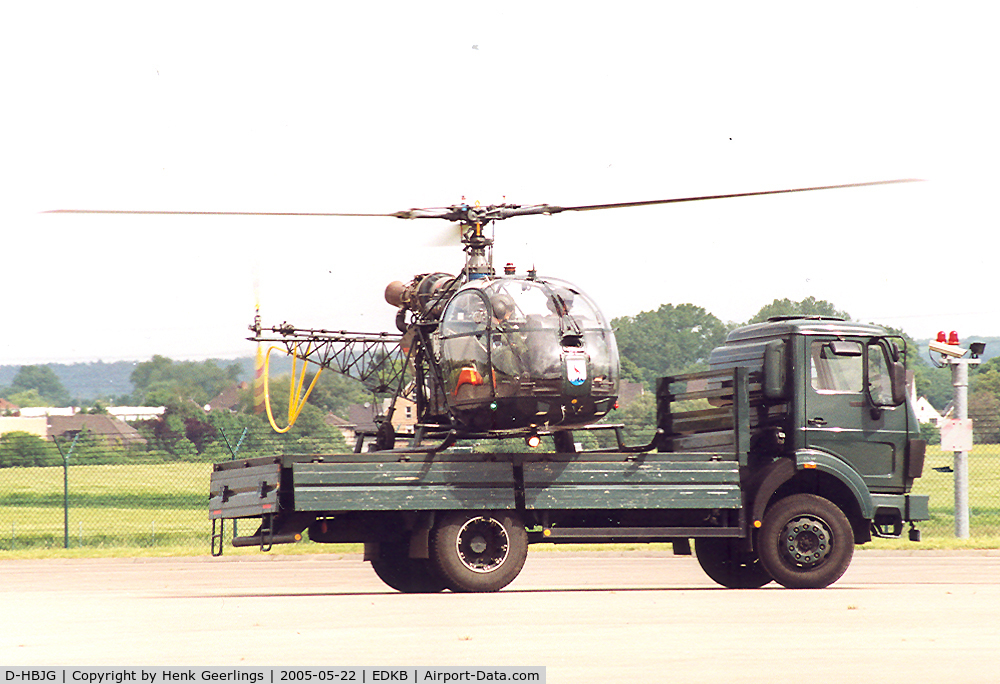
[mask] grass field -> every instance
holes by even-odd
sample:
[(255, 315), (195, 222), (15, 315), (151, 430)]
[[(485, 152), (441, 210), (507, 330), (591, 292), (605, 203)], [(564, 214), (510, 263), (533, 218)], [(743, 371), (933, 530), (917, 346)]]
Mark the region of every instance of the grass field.
[[(976, 445), (969, 456), (969, 481), (970, 533), (973, 538), (1000, 537), (1000, 445)], [(942, 452), (940, 447), (930, 446), (928, 450), (923, 475), (914, 485), (913, 493), (930, 495), (930, 506), (931, 520), (919, 524), (925, 538), (954, 537), (954, 473), (942, 472), (934, 468), (951, 468), (955, 459), (951, 452)]]
[[(64, 471), (62, 467), (20, 468), (0, 469), (0, 558), (40, 555), (184, 555), (208, 553), (211, 526), (207, 513), (208, 485), (212, 465), (204, 463), (173, 463), (167, 464), (71, 466), (68, 473), (68, 528), (64, 519)], [(923, 476), (914, 487), (914, 493), (931, 495), (931, 520), (919, 524), (924, 539), (920, 545), (904, 540), (876, 540), (873, 548), (1000, 548), (1000, 446), (977, 445), (969, 459), (971, 540), (954, 539), (953, 499), (953, 473), (934, 470), (952, 466), (953, 454), (929, 447)], [(281, 553), (360, 552), (360, 545), (301, 544), (275, 547)], [(240, 534), (253, 533), (254, 521), (243, 521)], [(235, 550), (227, 546), (225, 553), (257, 553), (254, 549)]]
[(70, 547), (137, 547), (207, 545), (208, 531), (207, 501), (210, 463), (175, 463), (148, 465), (87, 465), (70, 467), (68, 475), (68, 531), (65, 522), (64, 501), (64, 470), (60, 467), (0, 469), (0, 550), (63, 547), (68, 533)]

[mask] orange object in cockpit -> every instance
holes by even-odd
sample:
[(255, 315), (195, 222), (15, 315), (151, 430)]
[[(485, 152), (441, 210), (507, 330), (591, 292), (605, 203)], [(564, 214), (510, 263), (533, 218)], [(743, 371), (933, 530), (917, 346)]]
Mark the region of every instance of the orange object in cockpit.
[(483, 385), (483, 379), (480, 373), (475, 368), (467, 367), (461, 369), (459, 374), (453, 394), (457, 396), (459, 390), (463, 384), (479, 385)]

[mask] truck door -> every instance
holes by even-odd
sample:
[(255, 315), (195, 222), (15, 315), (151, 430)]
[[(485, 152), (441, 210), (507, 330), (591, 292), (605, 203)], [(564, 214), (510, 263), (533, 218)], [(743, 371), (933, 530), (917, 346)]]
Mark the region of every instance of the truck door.
[(890, 372), (890, 348), (883, 339), (814, 339), (809, 342), (809, 373), (806, 392), (806, 446), (833, 454), (849, 464), (861, 475), (871, 491), (901, 485), (907, 433), (907, 404), (893, 405)]

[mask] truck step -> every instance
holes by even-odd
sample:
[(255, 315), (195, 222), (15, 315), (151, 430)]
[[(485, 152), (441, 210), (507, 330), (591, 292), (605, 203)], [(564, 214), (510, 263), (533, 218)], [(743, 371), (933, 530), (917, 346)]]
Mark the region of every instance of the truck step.
[(234, 537), (231, 544), (235, 547), (265, 547), (275, 544), (283, 544), (296, 543), (302, 540), (302, 536), (301, 532), (272, 534), (259, 534)]

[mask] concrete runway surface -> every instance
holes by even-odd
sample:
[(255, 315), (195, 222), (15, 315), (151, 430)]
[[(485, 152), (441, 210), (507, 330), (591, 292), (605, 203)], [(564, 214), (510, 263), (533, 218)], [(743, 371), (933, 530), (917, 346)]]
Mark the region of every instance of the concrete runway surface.
[(389, 590), (359, 557), (265, 555), (216, 558), (45, 560), (0, 561), (0, 601), (5, 613), (0, 625), (0, 662), (6, 665), (183, 666), (380, 665), (546, 666), (548, 682), (880, 682), (1000, 682), (1000, 552), (858, 551), (850, 569), (838, 583), (824, 590), (789, 590), (772, 585), (760, 590), (725, 590), (708, 580), (694, 558), (647, 552), (605, 553), (531, 552), (522, 574), (504, 591), (494, 594), (403, 595)]

